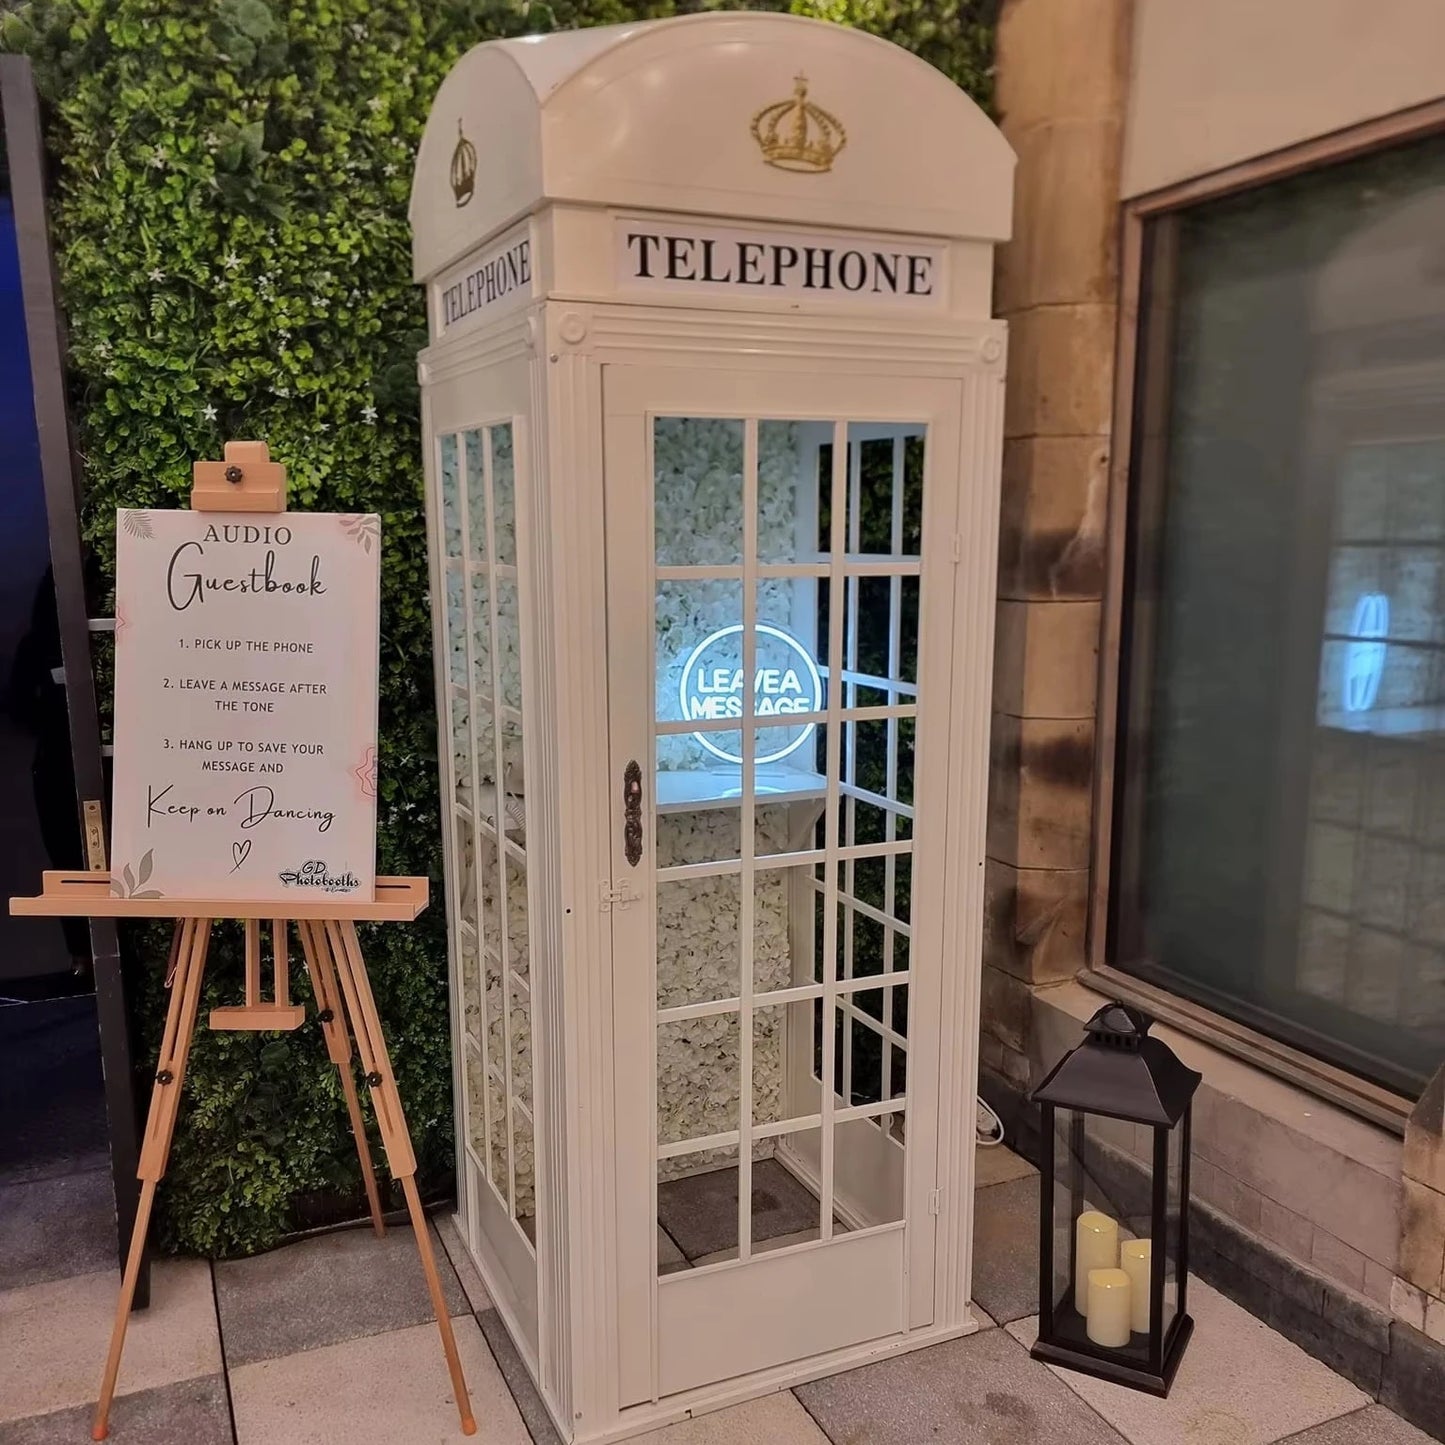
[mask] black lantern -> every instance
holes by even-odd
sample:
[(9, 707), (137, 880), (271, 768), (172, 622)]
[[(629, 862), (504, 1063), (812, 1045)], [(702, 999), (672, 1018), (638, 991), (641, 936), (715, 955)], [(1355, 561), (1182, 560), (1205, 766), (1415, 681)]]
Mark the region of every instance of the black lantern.
[(1191, 1102), (1202, 1075), (1188, 1069), (1166, 1045), (1148, 1035), (1153, 1019), (1130, 1007), (1110, 1003), (1088, 1021), (1085, 1041), (1063, 1058), (1031, 1096), (1041, 1106), (1040, 1255), (1039, 1333), (1033, 1357), (1160, 1396), (1167, 1395), (1193, 1327), (1186, 1310)]

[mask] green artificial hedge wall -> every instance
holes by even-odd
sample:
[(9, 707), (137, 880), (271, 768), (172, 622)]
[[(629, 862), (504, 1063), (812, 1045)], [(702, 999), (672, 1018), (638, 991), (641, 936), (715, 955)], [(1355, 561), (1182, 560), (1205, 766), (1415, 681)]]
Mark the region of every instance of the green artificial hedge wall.
[[(115, 506), (184, 506), (194, 459), (218, 457), (225, 439), (262, 438), (288, 467), (293, 507), (382, 514), (383, 534), (379, 871), (430, 874), (438, 904), (417, 924), (363, 937), (425, 1188), (434, 1195), (451, 1187), (453, 1138), (430, 630), (415, 357), (425, 338), (422, 294), (411, 285), (406, 211), (412, 162), (433, 93), (456, 58), (474, 43), (501, 36), (669, 15), (703, 7), (662, 0), (559, 0), (551, 5), (482, 0), (39, 0), (8, 8), (0, 1), (0, 48), (29, 53), (48, 107), (54, 239), (69, 326), (73, 400), (84, 464), (84, 537), (111, 576)], [(301, 1226), (362, 1213), (360, 1182), (337, 1077), (314, 1026), (284, 1036), (199, 1032), (158, 1220), (163, 1248), (222, 1257), (264, 1249)], [(987, 105), (997, 0), (796, 0), (767, 6), (860, 26), (917, 52)], [(135, 943), (146, 959), (132, 985), (143, 1058), (154, 1058), (165, 1003), (160, 970), (166, 941), (153, 930)], [(242, 984), (236, 938), (214, 948), (202, 1008), (237, 1000)], [(109, 694), (108, 658), (98, 657), (98, 685)], [(303, 974), (295, 996), (310, 1002)]]

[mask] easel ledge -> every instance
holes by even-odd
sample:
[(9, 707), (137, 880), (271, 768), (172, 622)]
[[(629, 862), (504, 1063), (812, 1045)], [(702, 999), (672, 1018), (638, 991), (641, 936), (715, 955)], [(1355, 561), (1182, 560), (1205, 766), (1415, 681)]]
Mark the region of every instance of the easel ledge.
[(350, 897), (306, 896), (302, 889), (282, 900), (149, 898), (145, 899), (112, 897), (108, 874), (47, 870), (42, 875), (42, 891), (38, 896), (10, 898), (10, 914), (17, 916), (139, 918), (270, 919), (280, 915), (292, 920), (327, 921), (414, 921), (429, 904), (429, 883), (426, 877), (376, 877), (374, 900), (359, 900)]

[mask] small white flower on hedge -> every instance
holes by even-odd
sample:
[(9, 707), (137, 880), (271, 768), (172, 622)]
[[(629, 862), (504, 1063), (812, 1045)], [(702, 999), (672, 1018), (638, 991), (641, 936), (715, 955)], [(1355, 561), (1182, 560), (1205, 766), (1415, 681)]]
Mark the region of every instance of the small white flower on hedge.
[(204, 419), (209, 422), (213, 422), (217, 419), (218, 413), (215, 405), (207, 405), (202, 412)]
[(155, 267), (149, 273), (149, 279), (155, 283), (162, 283), (165, 279), (165, 273), (160, 267)]
[(377, 410), (373, 405), (369, 404), (363, 408), (361, 413), (363, 421), (369, 425), (375, 424), (378, 415)]

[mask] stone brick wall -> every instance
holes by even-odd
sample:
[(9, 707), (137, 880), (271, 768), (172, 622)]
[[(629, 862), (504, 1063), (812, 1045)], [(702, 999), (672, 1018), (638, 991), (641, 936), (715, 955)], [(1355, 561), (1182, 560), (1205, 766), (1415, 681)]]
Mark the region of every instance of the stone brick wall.
[(1403, 1196), (1397, 1276), (1393, 1284), (1391, 1303), (1395, 1316), (1440, 1344), (1445, 1344), (1445, 1066), (1441, 1067), (1420, 1099), (1407, 1125), (1403, 1161)]
[(998, 31), (997, 98), (1003, 131), (1018, 154), (1013, 242), (1000, 251), (995, 304), (1011, 330), (1005, 433), (987, 875), (982, 1058), (984, 1066), (1022, 1088), (1028, 1084), (1030, 990), (1073, 977), (1083, 963), (1088, 888), (1097, 654), (1105, 560), (1104, 538), (1118, 289), (1118, 200), (1132, 0), (1005, 0)]

